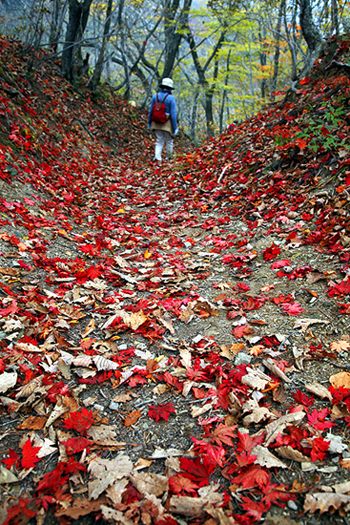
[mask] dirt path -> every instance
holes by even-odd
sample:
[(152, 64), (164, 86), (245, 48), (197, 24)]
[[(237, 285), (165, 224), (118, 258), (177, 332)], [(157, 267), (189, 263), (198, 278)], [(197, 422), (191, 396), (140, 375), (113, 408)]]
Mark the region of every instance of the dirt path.
[[(28, 186), (1, 186), (9, 211), (26, 196), (34, 201), (27, 205), (33, 218), (40, 216), (53, 223), (35, 230), (46, 247), (38, 257), (32, 244), (39, 243), (34, 235), (30, 241), (18, 225), (4, 224), (1, 236), (2, 313), (1, 332), (6, 379), (16, 384), (3, 387), (2, 450), (5, 457), (11, 447), (20, 459), (9, 470), (21, 483), (6, 484), (4, 511), (19, 496), (35, 514), (48, 493), (54, 494), (46, 523), (55, 522), (53, 515), (77, 518), (97, 512), (114, 521), (152, 523), (171, 515), (176, 522), (251, 523), (267, 512), (271, 523), (281, 523), (281, 510), (272, 503), (282, 504), (289, 523), (314, 523), (315, 518), (302, 512), (305, 504), (312, 510), (324, 510), (329, 505), (346, 505), (346, 493), (340, 503), (324, 501), (325, 487), (348, 481), (348, 430), (339, 405), (329, 393), (330, 377), (348, 368), (349, 330), (348, 317), (339, 313), (338, 296), (329, 297), (332, 283), (341, 282), (340, 264), (336, 255), (318, 251), (295, 238), (288, 240), (300, 217), (282, 219), (277, 229), (274, 220), (260, 220), (252, 230), (239, 216), (232, 218), (225, 203), (211, 208), (192, 196), (192, 186), (184, 183), (172, 165), (155, 170), (125, 171), (114, 185), (86, 194), (87, 204), (76, 209), (63, 208), (65, 229), (43, 206), (44, 195), (28, 194)], [(72, 475), (62, 468), (57, 478), (43, 482), (49, 471), (73, 458), (88, 470)], [(24, 468), (24, 447), (29, 437), (35, 449), (30, 458), (33, 468)], [(75, 414), (84, 414), (82, 425), (66, 424)], [(48, 443), (52, 447), (39, 462), (35, 458)], [(10, 243), (12, 234), (26, 246)], [(332, 516), (333, 523), (345, 523), (341, 517)], [(321, 516), (316, 521), (329, 523), (329, 517)], [(269, 439), (274, 424), (278, 430)], [(68, 483), (61, 488), (60, 476)]]

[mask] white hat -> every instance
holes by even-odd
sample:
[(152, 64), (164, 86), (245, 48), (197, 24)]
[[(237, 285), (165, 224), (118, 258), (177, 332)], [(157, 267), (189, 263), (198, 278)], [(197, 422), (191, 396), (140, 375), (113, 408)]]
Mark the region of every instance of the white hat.
[(174, 87), (173, 80), (170, 78), (164, 78), (161, 83), (161, 87), (167, 87), (173, 89), (174, 89)]

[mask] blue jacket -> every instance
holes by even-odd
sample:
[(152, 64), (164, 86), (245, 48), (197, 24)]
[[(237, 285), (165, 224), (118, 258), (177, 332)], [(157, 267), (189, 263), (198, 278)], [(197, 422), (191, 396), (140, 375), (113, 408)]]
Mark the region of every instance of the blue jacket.
[[(163, 102), (163, 101), (168, 93), (168, 95), (164, 103), (166, 108), (166, 114), (170, 115), (170, 118), (174, 135), (177, 131), (177, 125), (176, 106), (175, 97), (171, 93), (171, 92), (163, 88), (158, 94), (158, 98), (159, 102)], [(152, 98), (148, 118), (148, 128), (151, 129), (152, 117), (152, 112), (153, 106), (157, 101), (157, 93)]]

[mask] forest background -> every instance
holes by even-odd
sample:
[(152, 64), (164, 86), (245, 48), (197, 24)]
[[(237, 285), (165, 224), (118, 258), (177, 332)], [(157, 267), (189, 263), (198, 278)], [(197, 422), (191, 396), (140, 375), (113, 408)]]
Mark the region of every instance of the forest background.
[(204, 138), (221, 132), (230, 124), (250, 117), (264, 105), (272, 101), (288, 87), (293, 90), (298, 78), (305, 77), (324, 49), (326, 38), (350, 30), (350, 8), (347, 0), (208, 0), (128, 0), (13, 0), (0, 0), (0, 18), (2, 33), (20, 39), (24, 44), (25, 52), (31, 55), (29, 62), (31, 68), (40, 69), (43, 59), (40, 51), (47, 51), (44, 60), (55, 59), (60, 61), (63, 76), (78, 87), (84, 77), (93, 97), (109, 89), (119, 94), (132, 105), (145, 110), (162, 77), (174, 77), (180, 125), (185, 134), (198, 143)]

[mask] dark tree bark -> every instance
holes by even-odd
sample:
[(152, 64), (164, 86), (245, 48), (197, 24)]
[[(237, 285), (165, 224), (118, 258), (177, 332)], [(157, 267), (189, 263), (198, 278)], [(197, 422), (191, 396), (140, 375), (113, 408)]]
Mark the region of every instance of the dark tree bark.
[(75, 58), (80, 47), (80, 42), (83, 36), (87, 23), (92, 0), (84, 0), (80, 2), (77, 0), (69, 0), (69, 17), (65, 41), (62, 56), (62, 73), (67, 80), (74, 82), (76, 77), (75, 72)]
[(331, 0), (331, 5), (332, 25), (332, 33), (334, 33), (338, 38), (339, 34), (339, 26), (338, 7), (337, 0)]
[(303, 71), (301, 76), (305, 76), (311, 69), (315, 60), (319, 57), (323, 50), (325, 45), (325, 42), (321, 34), (314, 21), (312, 11), (311, 0), (299, 0), (300, 10), (300, 23), (303, 36), (307, 44), (308, 50)]
[[(211, 54), (204, 65), (201, 64), (193, 34), (189, 25), (187, 25), (187, 38), (198, 78), (198, 82), (205, 94), (205, 101), (204, 105), (206, 117), (207, 135), (210, 136), (214, 134), (213, 109), (213, 99), (215, 83), (218, 73), (218, 66), (217, 55), (223, 45), (227, 29), (225, 25)], [(214, 76), (214, 81), (211, 87), (206, 79), (206, 73), (213, 59), (215, 59)]]
[(281, 0), (278, 13), (278, 17), (276, 25), (275, 36), (275, 50), (273, 62), (273, 73), (271, 85), (271, 91), (270, 96), (271, 100), (275, 100), (275, 94), (277, 83), (278, 74), (279, 68), (280, 44), (281, 36), (280, 37), (282, 21), (282, 16), (284, 9), (285, 4), (285, 0)]
[(183, 29), (186, 27), (188, 19), (188, 14), (191, 6), (192, 0), (184, 0), (184, 3), (178, 15), (177, 14), (180, 8), (180, 0), (167, 0), (164, 10), (164, 25), (165, 47), (165, 58), (163, 71), (161, 77), (163, 78), (170, 77), (174, 66), (174, 64), (183, 35)]
[(111, 23), (111, 16), (112, 12), (113, 0), (108, 0), (104, 30), (104, 36), (103, 34), (102, 44), (97, 62), (96, 63), (95, 68), (93, 74), (89, 83), (93, 92), (95, 92), (101, 78), (105, 56), (106, 49), (108, 42)]
[(51, 49), (56, 54), (58, 47), (58, 42), (60, 38), (62, 28), (64, 19), (68, 4), (68, 0), (65, 0), (64, 5), (62, 0), (53, 0), (52, 5), (51, 17), (50, 26), (50, 34), (49, 38)]

